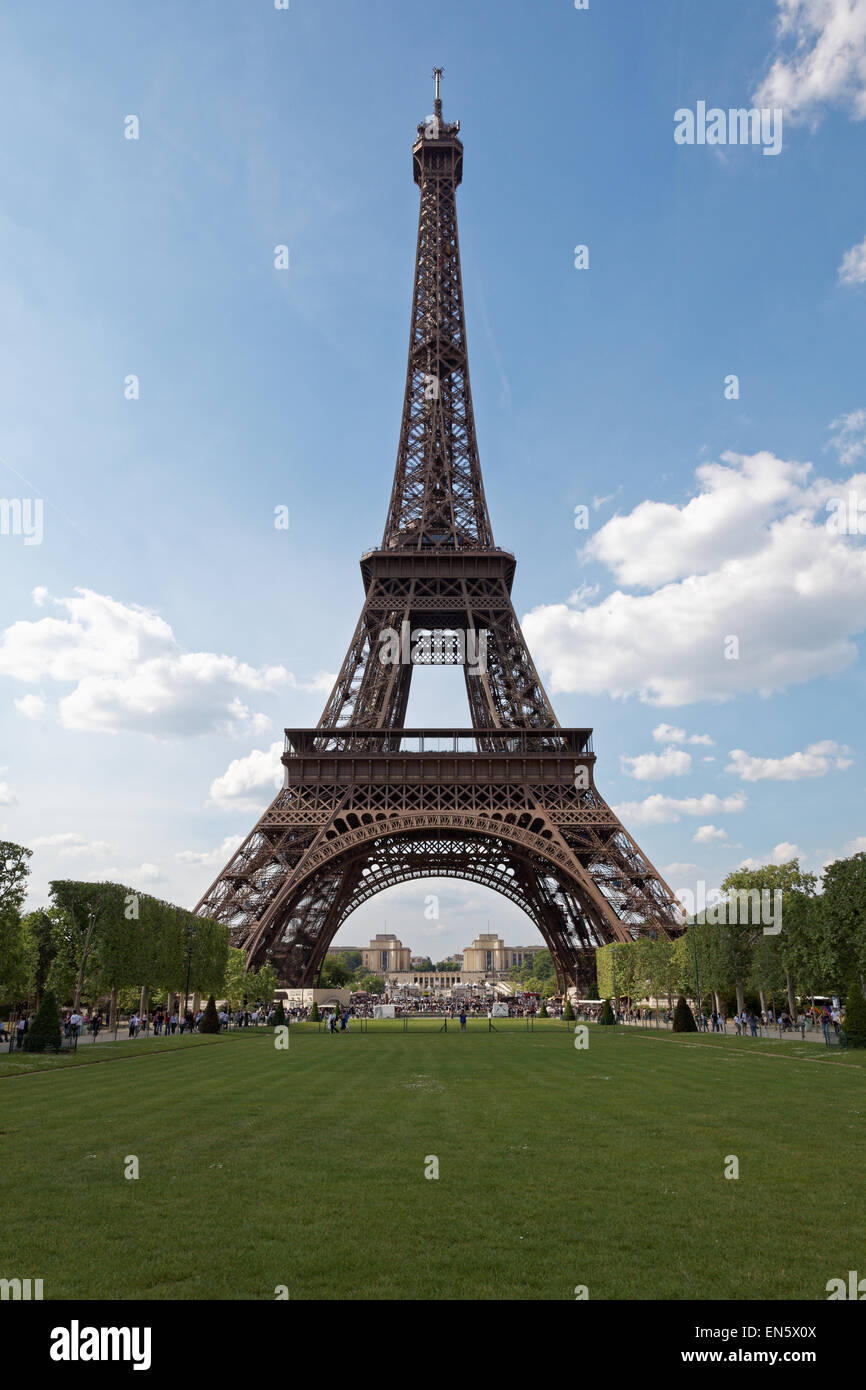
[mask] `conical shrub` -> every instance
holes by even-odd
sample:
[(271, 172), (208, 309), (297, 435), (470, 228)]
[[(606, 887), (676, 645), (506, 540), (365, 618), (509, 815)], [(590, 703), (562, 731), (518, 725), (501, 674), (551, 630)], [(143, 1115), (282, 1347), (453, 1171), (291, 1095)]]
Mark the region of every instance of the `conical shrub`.
[(317, 1022), (320, 1020), (320, 1016), (317, 1002), (314, 1000), (308, 1016), (310, 1022)]
[(220, 1032), (220, 1022), (218, 1012), (216, 1007), (214, 995), (212, 994), (209, 999), (199, 1024), (199, 1032), (202, 1033), (212, 1034)]
[(25, 1035), (22, 1046), (24, 1051), (33, 1052), (59, 1051), (61, 1046), (61, 1027), (57, 999), (53, 992), (47, 990), (32, 1025)]
[(274, 1015), (273, 1022), (274, 1026), (285, 1026), (286, 1022), (286, 1016), (283, 1002), (281, 999), (277, 1005)]
[(616, 1021), (610, 998), (605, 998), (599, 1023), (603, 1025), (614, 1025)]
[(698, 1031), (696, 1022), (684, 996), (679, 995), (675, 1009), (673, 1020), (673, 1032), (694, 1032)]
[(570, 998), (566, 1002), (563, 1014), (564, 1021), (573, 1021), (575, 1017), (574, 1010)]
[(866, 1002), (859, 981), (853, 981), (849, 988), (845, 1006), (843, 1025), (849, 1046), (858, 1047), (866, 1047)]

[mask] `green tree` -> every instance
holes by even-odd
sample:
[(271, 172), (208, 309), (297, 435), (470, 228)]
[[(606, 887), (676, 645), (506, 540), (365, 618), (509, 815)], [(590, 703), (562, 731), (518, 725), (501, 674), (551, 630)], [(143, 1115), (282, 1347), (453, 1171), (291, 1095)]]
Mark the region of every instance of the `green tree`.
[(286, 1016), (283, 1001), (278, 1000), (274, 1014), (273, 1026), (286, 1026)]
[(356, 986), (358, 990), (364, 991), (372, 995), (381, 995), (385, 993), (385, 983), (382, 977), (374, 974), (368, 974), (361, 977)]
[(60, 973), (67, 982), (74, 976), (74, 984), (71, 988), (73, 1008), (78, 1008), (85, 985), (86, 971), (94, 988), (99, 974), (112, 975), (116, 954), (120, 949), (118, 942), (107, 941), (105, 955), (101, 968), (95, 947), (100, 929), (105, 925), (108, 938), (112, 935), (110, 924), (118, 913), (123, 914), (125, 889), (119, 885), (110, 883), (90, 883), (72, 880), (54, 880), (49, 886), (60, 927), (60, 938), (55, 959), (59, 971), (50, 971), (51, 983)]
[(563, 1012), (563, 1018), (567, 1021), (573, 1021), (575, 1017), (574, 1010), (570, 998), (567, 998)]
[(226, 967), (223, 980), (219, 991), (231, 1007), (232, 1011), (236, 1011), (249, 996), (249, 984), (246, 966), (246, 955), (242, 949), (229, 947), (227, 953)]
[(611, 945), (596, 949), (596, 968), (599, 997), (604, 999), (613, 996), (614, 991), (613, 982), (613, 972), (612, 949)]
[(611, 999), (606, 997), (604, 1000), (601, 1014), (599, 1020), (600, 1025), (611, 1026), (615, 1024), (616, 1020), (611, 1003)]
[(863, 984), (866, 980), (866, 853), (861, 852), (846, 859), (834, 861), (825, 869), (823, 879), (823, 945), (827, 974), (838, 984), (856, 978)]
[(268, 962), (254, 973), (256, 997), (263, 1000), (269, 1004), (272, 1000), (278, 984), (277, 974), (273, 966)]
[(38, 1005), (44, 992), (57, 949), (56, 928), (52, 913), (42, 909), (24, 915), (22, 922), (24, 956), (28, 979), (28, 993), (34, 994)]
[(680, 971), (679, 960), (675, 953), (676, 941), (660, 939), (653, 941), (649, 959), (649, 993), (656, 998), (666, 998), (671, 1009), (673, 1008), (673, 996), (678, 990), (678, 982)]
[(843, 1026), (849, 1046), (866, 1047), (866, 1001), (858, 978), (854, 978), (848, 989), (843, 1020)]
[(21, 911), (26, 894), (31, 850), (11, 841), (0, 840), (0, 996), (8, 1000), (22, 999), (27, 991), (27, 965), (25, 947), (25, 936), (22, 924)]
[(326, 956), (320, 971), (318, 983), (321, 988), (342, 988), (349, 984), (352, 978), (352, 974), (348, 968), (333, 956)]
[(320, 1019), (320, 1014), (317, 1002), (314, 999), (308, 1017), (310, 1022), (318, 1022)]
[(23, 1050), (31, 1052), (59, 1051), (61, 1046), (61, 1027), (57, 1000), (52, 991), (46, 991), (33, 1023), (23, 1039)]
[[(815, 876), (801, 871), (797, 859), (779, 865), (767, 864), (755, 869), (740, 868), (727, 875), (720, 886), (725, 898), (725, 906), (716, 913), (708, 908), (707, 921), (718, 920), (723, 963), (736, 988), (738, 1011), (745, 1006), (745, 988), (749, 978), (754, 943), (765, 927), (778, 925), (764, 920), (767, 906), (774, 915), (775, 893), (781, 892), (782, 926), (784, 934), (784, 919), (794, 893), (811, 894), (815, 887)], [(786, 974), (786, 984), (791, 1012), (796, 1016), (796, 1004), (794, 980), (789, 968)]]

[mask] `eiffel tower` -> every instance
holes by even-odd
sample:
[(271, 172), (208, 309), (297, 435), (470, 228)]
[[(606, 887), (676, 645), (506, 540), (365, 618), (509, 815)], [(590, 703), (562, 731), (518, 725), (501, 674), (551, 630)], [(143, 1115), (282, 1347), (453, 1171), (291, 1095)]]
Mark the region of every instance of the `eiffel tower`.
[[(516, 558), (495, 545), (481, 476), (470, 387), (456, 208), (464, 155), (458, 124), (443, 121), (439, 69), (435, 69), (434, 115), (418, 126), (412, 154), (420, 206), (406, 386), (394, 481), (381, 546), (361, 556), (365, 601), (349, 650), (317, 727), (286, 729), (283, 787), (195, 909), (227, 924), (251, 967), (270, 959), (283, 983), (305, 986), (316, 979), (334, 934), (360, 904), (385, 888), (413, 879), (457, 876), (496, 890), (515, 902), (536, 925), (553, 956), (561, 989), (570, 982), (584, 988), (594, 972), (589, 958), (596, 945), (648, 935), (676, 935), (681, 918), (673, 894), (595, 788), (592, 729), (560, 727), (527, 647), (510, 598)], [(472, 728), (404, 728), (412, 671), (416, 664), (463, 664)]]

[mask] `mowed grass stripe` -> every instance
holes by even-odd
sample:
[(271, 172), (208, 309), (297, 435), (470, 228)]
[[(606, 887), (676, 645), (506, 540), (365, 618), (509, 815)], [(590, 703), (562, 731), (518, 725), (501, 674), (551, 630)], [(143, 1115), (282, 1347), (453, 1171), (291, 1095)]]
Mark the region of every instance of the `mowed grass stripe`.
[[(587, 1051), (575, 1050), (570, 1032), (453, 1034), (346, 1035), (294, 1031), (289, 1052), (277, 1051), (269, 1034), (221, 1038), (209, 1047), (176, 1049), (165, 1068), (106, 1066), (57, 1070), (49, 1087), (27, 1081), (0, 1094), (5, 1223), (1, 1274), (44, 1278), (46, 1297), (273, 1298), (275, 1285), (287, 1284), (292, 1298), (571, 1299), (575, 1284), (588, 1284), (591, 1298), (824, 1298), (826, 1279), (866, 1264), (856, 1218), (864, 1197), (863, 1076), (819, 1075), (814, 1067), (772, 1069), (733, 1065), (723, 1050), (668, 1036), (649, 1049), (643, 1036), (593, 1030)], [(722, 1177), (727, 1154), (740, 1157), (740, 1180)], [(138, 1182), (122, 1176), (128, 1153), (141, 1161)], [(424, 1179), (425, 1156), (439, 1158), (439, 1181)]]

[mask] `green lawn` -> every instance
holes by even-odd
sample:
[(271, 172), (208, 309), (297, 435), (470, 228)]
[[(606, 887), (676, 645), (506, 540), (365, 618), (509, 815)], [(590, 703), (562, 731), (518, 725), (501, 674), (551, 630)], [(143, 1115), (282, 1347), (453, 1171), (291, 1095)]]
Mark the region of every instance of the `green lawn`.
[[(588, 1285), (590, 1299), (826, 1299), (826, 1280), (866, 1266), (862, 1213), (866, 1191), (866, 1057), (806, 1045), (593, 1029), (584, 1052), (564, 1025), (486, 1029), (486, 1022), (465, 1035), (389, 1026), (333, 1037), (312, 1028), (293, 1029), (288, 1051), (276, 1050), (270, 1032), (109, 1044), (55, 1061), (0, 1054), (0, 1181), (3, 1211), (0, 1277), (43, 1278), (45, 1298), (272, 1299), (279, 1284), (295, 1299), (573, 1299), (575, 1285)], [(739, 1180), (723, 1177), (726, 1155), (739, 1157)], [(139, 1159), (139, 1180), (123, 1177), (128, 1154)], [(439, 1180), (424, 1178), (428, 1155), (439, 1158)]]

